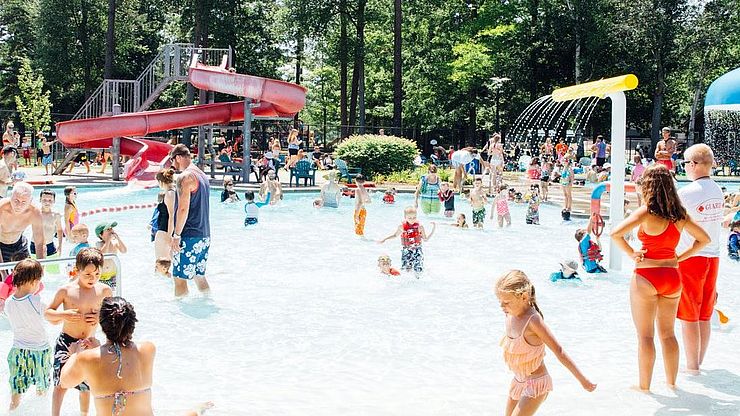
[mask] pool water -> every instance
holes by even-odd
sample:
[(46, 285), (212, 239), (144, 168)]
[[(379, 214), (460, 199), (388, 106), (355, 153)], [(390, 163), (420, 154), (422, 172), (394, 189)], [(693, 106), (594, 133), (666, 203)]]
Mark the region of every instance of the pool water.
[[(538, 412), (543, 415), (643, 415), (654, 414), (711, 415), (740, 415), (740, 361), (737, 354), (740, 314), (740, 266), (722, 257), (719, 283), (720, 307), (730, 318), (730, 325), (714, 333), (702, 377), (679, 376), (679, 392), (666, 389), (659, 347), (652, 396), (630, 390), (637, 381), (636, 341), (628, 304), (629, 274), (583, 275), (583, 283), (551, 283), (548, 277), (563, 259), (578, 257), (574, 232), (582, 223), (561, 224), (558, 207), (543, 206), (540, 227), (524, 224), (525, 205), (511, 205), (513, 227), (499, 231), (488, 218), (485, 231), (450, 228), (445, 218), (420, 216), (428, 232), (433, 219), (440, 222), (432, 239), (424, 244), (427, 270), (419, 281), (412, 274), (390, 279), (377, 273), (377, 256), (387, 253), (400, 268), (400, 243), (397, 238), (383, 245), (357, 238), (353, 233), (352, 200), (343, 200), (339, 209), (313, 209), (314, 194), (288, 195), (279, 206), (262, 208), (259, 226), (244, 229), (242, 204), (221, 205), (214, 190), (211, 207), (212, 241), (207, 275), (213, 291), (208, 298), (193, 292), (185, 300), (174, 300), (171, 281), (153, 274), (153, 248), (146, 225), (151, 217), (151, 209), (93, 216), (84, 221), (93, 229), (97, 221), (113, 220), (130, 253), (123, 255), (123, 295), (136, 306), (138, 320), (136, 339), (154, 341), (158, 347), (153, 394), (156, 414), (172, 415), (192, 404), (208, 400), (215, 402), (214, 415), (502, 415), (512, 375), (504, 365), (498, 343), (504, 332), (504, 318), (491, 287), (496, 278), (509, 268), (523, 269), (534, 282), (545, 320), (570, 356), (598, 388), (588, 394), (548, 350), (545, 360), (556, 388)], [(368, 207), (366, 235), (375, 241), (394, 232), (411, 197), (399, 194), (395, 205), (383, 205), (379, 193)], [(80, 189), (79, 209), (156, 201), (156, 191), (133, 191), (126, 188)], [(19, 415), (48, 415), (51, 397), (37, 398), (30, 394), (25, 397)], [(0, 318), (0, 354), (9, 350), (13, 339), (5, 317)], [(65, 278), (47, 275), (42, 299), (48, 302)], [(62, 414), (79, 415), (75, 391), (67, 394)], [(9, 392), (6, 383), (0, 392), (0, 414), (6, 411)], [(456, 207), (470, 217), (470, 205), (458, 199)], [(49, 340), (54, 340), (61, 328), (48, 326)], [(8, 380), (8, 367), (0, 364), (0, 380)]]

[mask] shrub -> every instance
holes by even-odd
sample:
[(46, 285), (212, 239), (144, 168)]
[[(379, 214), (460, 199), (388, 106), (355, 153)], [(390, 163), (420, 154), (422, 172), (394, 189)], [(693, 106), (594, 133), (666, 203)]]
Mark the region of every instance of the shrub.
[(413, 169), (413, 161), (417, 154), (416, 144), (412, 141), (394, 136), (366, 135), (356, 135), (350, 137), (337, 146), (336, 151), (337, 157), (344, 160), (352, 167), (358, 167), (362, 169), (362, 174), (367, 177), (372, 177), (379, 174), (384, 174)]
[[(374, 177), (374, 182), (380, 182), (399, 183), (415, 185), (418, 184), (422, 176), (428, 174), (428, 164), (411, 170), (398, 171), (387, 174), (379, 174)], [(442, 182), (451, 182), (454, 175), (454, 170), (447, 168), (440, 168), (437, 173)]]

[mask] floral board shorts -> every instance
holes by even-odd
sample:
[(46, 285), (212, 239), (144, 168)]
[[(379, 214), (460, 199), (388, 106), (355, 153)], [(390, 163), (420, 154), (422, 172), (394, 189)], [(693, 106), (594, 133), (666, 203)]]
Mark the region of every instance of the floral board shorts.
[(173, 276), (181, 279), (190, 280), (197, 276), (205, 276), (210, 244), (210, 237), (190, 237), (188, 238), (183, 238), (181, 242), (181, 251), (177, 253), (173, 256)]
[(408, 271), (412, 270), (417, 273), (421, 273), (423, 270), (424, 257), (423, 252), (421, 246), (416, 246), (414, 247), (406, 247), (402, 248), (402, 253), (401, 257), (402, 263), (402, 269)]
[(472, 212), (472, 221), (474, 225), (477, 224), (483, 224), (485, 216), (486, 211), (484, 207), (477, 210), (475, 208)]
[(12, 394), (23, 394), (28, 390), (31, 385), (35, 385), (38, 392), (46, 392), (49, 388), (51, 380), (51, 349), (47, 348), (43, 350), (32, 350), (13, 347), (8, 354), (8, 363), (10, 376), (9, 381)]

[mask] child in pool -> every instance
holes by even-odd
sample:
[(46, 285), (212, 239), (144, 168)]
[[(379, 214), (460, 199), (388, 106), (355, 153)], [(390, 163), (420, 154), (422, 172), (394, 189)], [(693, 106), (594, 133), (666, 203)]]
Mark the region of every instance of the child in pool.
[[(126, 246), (113, 228), (117, 226), (117, 222), (105, 222), (97, 225), (95, 230), (97, 235), (100, 240), (97, 244), (97, 248), (104, 254), (124, 254), (128, 251)], [(115, 290), (117, 283), (116, 267), (114, 261), (106, 259), (102, 268), (99, 281), (111, 287), (111, 289)]]
[(530, 224), (539, 225), (539, 207), (540, 203), (539, 192), (539, 184), (531, 184), (530, 187), (530, 191), (527, 195), (526, 199), (528, 203), (528, 207), (525, 219), (526, 224)]
[(383, 202), (387, 204), (394, 204), (395, 200), (396, 191), (395, 188), (389, 188), (391, 189), (386, 190), (383, 197)]
[(168, 278), (172, 278), (171, 271), (170, 273), (172, 262), (170, 259), (164, 258), (158, 258), (155, 263), (155, 273), (163, 276)]
[(228, 178), (223, 180), (224, 189), (221, 194), (221, 202), (225, 202), (230, 203), (236, 202), (240, 200), (238, 195), (234, 189), (234, 183), (233, 179)]
[(76, 203), (77, 191), (75, 186), (67, 186), (64, 190), (65, 199), (64, 212), (64, 219), (63, 223), (64, 227), (64, 234), (70, 239), (72, 228), (79, 223), (79, 212)]
[(485, 192), (482, 187), (482, 179), (479, 177), (474, 180), (474, 187), (470, 194), (470, 198), (469, 198), (472, 209), (472, 217), (473, 227), (482, 229), (485, 216), (485, 206), (487, 203), (487, 199), (485, 195)]
[(244, 226), (255, 225), (258, 223), (259, 213), (259, 208), (269, 204), (271, 199), (271, 194), (269, 191), (266, 196), (266, 200), (263, 202), (254, 202), (255, 196), (253, 191), (245, 191), (245, 202), (244, 210), (246, 215), (244, 222)]
[(43, 308), (39, 294), (44, 269), (37, 260), (30, 259), (20, 260), (13, 272), (13, 285), (16, 293), (10, 295), (6, 303), (5, 313), (13, 331), (13, 345), (8, 355), (11, 396), (9, 410), (12, 411), (17, 408), (23, 395), (33, 383), (36, 387), (37, 395), (44, 395), (50, 387), (51, 373), (51, 350), (44, 327)]
[(460, 213), (456, 218), (456, 222), (448, 225), (462, 229), (468, 229), (469, 227), (467, 223), (465, 214), (464, 213)]
[(736, 261), (740, 261), (740, 221), (733, 221), (730, 225), (730, 233), (728, 237), (728, 252), (729, 258)]
[(371, 199), (367, 191), (364, 186), (365, 180), (364, 176), (360, 174), (355, 179), (357, 186), (355, 193), (355, 198), (356, 200), (353, 218), (354, 218), (355, 234), (364, 238), (364, 230), (367, 212), (364, 204), (370, 203)]
[(401, 272), (392, 267), (392, 262), (390, 257), (386, 255), (383, 255), (378, 258), (378, 266), (382, 274), (392, 276), (399, 276)]
[(573, 279), (581, 281), (577, 273), (578, 265), (577, 261), (571, 260), (567, 260), (560, 263), (561, 268), (560, 271), (552, 273), (550, 276), (550, 280), (553, 282), (560, 280), (568, 280)]
[(404, 221), (397, 229), (394, 233), (379, 242), (381, 244), (390, 239), (400, 236), (402, 245), (402, 269), (406, 271), (413, 270), (418, 278), (423, 270), (424, 255), (422, 249), (422, 241), (428, 241), (433, 234), (436, 228), (436, 223), (432, 222), (432, 231), (427, 235), (424, 228), (417, 220), (417, 210), (413, 207), (407, 207), (404, 211)]
[(603, 260), (599, 238), (597, 235), (593, 234), (593, 221), (589, 221), (588, 229), (578, 229), (575, 233), (575, 238), (578, 242), (578, 249), (581, 256), (583, 268), (588, 273), (606, 273), (607, 271), (604, 267), (600, 265), (600, 261)]
[(507, 227), (511, 225), (511, 218), (509, 209), (508, 204), (508, 196), (506, 192), (506, 185), (500, 185), (498, 188), (498, 193), (494, 196), (491, 209), (490, 219), (493, 219), (494, 211), (496, 212), (497, 216), (498, 224), (499, 228), (503, 227), (504, 219), (506, 222)]
[(454, 203), (455, 203), (454, 191), (450, 187), (449, 182), (442, 182), (438, 194), (439, 199), (444, 205), (444, 216), (450, 218), (454, 215), (455, 209)]
[(506, 332), (500, 343), (503, 349), (504, 360), (515, 376), (511, 383), (505, 415), (533, 415), (552, 389), (552, 380), (544, 364), (545, 346), (549, 349), (558, 359), (575, 377), (586, 391), (593, 392), (597, 386), (584, 376), (572, 360), (565, 352), (543, 320), (543, 316), (537, 304), (534, 287), (524, 272), (517, 270), (511, 270), (499, 278), (494, 287), (502, 309), (506, 316)]

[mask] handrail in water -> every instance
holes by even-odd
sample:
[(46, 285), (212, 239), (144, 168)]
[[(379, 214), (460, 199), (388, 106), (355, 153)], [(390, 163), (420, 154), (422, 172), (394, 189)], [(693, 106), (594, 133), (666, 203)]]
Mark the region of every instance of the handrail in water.
[[(104, 259), (113, 259), (116, 269), (116, 278), (115, 276), (116, 284), (115, 295), (120, 297), (122, 292), (121, 281), (121, 264), (120, 259), (117, 254), (104, 254)], [(76, 257), (65, 257), (63, 258), (37, 259), (37, 260), (42, 266), (47, 265), (75, 261)], [(0, 263), (0, 271), (5, 270), (11, 270), (20, 262), (16, 261), (17, 262), (10, 262)]]

